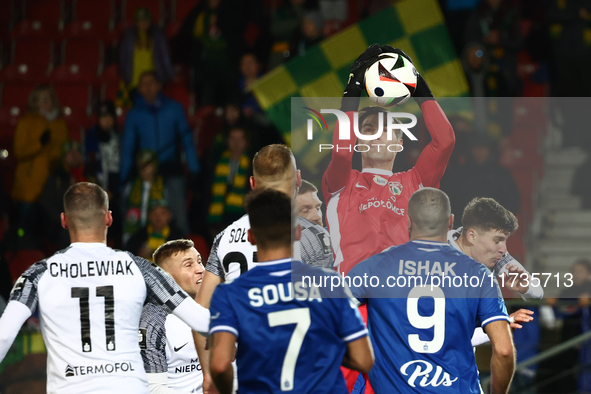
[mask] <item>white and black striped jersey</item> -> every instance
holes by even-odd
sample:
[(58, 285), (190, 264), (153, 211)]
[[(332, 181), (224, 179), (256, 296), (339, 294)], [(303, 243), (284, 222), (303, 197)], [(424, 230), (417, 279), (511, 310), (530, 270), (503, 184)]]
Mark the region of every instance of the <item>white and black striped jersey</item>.
[(333, 269), (334, 258), (330, 236), (327, 230), (323, 227), (302, 217), (298, 216), (298, 223), (301, 227), (301, 233), (300, 240), (294, 243), (294, 260), (299, 260), (304, 262), (309, 265), (322, 268)]
[[(216, 236), (206, 267), (207, 270), (229, 283), (245, 272), (257, 265), (257, 248), (249, 242), (247, 233), (250, 228), (249, 215), (245, 215), (233, 223)], [(300, 260), (309, 265), (327, 268), (332, 268), (334, 260), (329, 234), (325, 228), (298, 216), (298, 222), (302, 227), (301, 240), (294, 245), (294, 259)]]
[(143, 306), (146, 302), (155, 304), (170, 313), (188, 297), (170, 276), (150, 262), (127, 252), (113, 250), (102, 243), (74, 243), (70, 246), (47, 259), (34, 264), (18, 279), (11, 293), (11, 303), (16, 301), (25, 305), (33, 312), (38, 307), (43, 337), (48, 351), (47, 374), (47, 393), (148, 393), (148, 386), (138, 343), (138, 328)]
[(167, 373), (167, 384), (169, 388), (189, 393), (202, 393), (203, 374), (196, 350), (191, 328), (176, 316), (169, 314), (162, 308), (153, 304), (145, 304), (140, 323), (139, 336), (141, 353), (146, 373)]

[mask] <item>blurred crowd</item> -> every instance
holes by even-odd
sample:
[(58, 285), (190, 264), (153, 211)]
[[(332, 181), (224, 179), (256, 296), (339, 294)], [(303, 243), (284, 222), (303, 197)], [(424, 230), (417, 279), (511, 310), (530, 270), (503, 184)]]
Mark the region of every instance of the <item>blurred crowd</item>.
[[(303, 54), (324, 39), (392, 4), (388, 1), (348, 0), (201, 0), (188, 12), (173, 34), (145, 8), (136, 9), (133, 25), (124, 30), (107, 57), (117, 64), (121, 84), (117, 101), (102, 100), (95, 105), (95, 124), (87, 130), (80, 141), (70, 140), (59, 99), (51, 86), (40, 86), (30, 93), (27, 111), (19, 117), (14, 136), (14, 153), (17, 163), (12, 190), (2, 189), (2, 209), (10, 228), (3, 237), (3, 250), (38, 249), (47, 254), (68, 244), (67, 234), (60, 225), (61, 196), (71, 183), (84, 180), (96, 182), (109, 191), (115, 223), (109, 234), (112, 246), (126, 248), (146, 256), (168, 238), (195, 234), (210, 243), (215, 234), (243, 213), (242, 201), (249, 188), (250, 163), (253, 154), (266, 144), (284, 141), (253, 96), (250, 86), (260, 77), (278, 65)], [(466, 72), (471, 94), (476, 97), (541, 96), (581, 96), (586, 94), (590, 76), (585, 71), (591, 58), (591, 43), (588, 32), (591, 10), (584, 1), (565, 0), (541, 2), (530, 0), (440, 0), (452, 42)], [(459, 141), (442, 184), (459, 210), (473, 196), (492, 196), (513, 212), (520, 212), (519, 190), (509, 172), (499, 162), (511, 131), (484, 132), (465, 118), (451, 119)], [(196, 112), (207, 113), (196, 122), (187, 118), (186, 107), (162, 92), (167, 84), (179, 77), (177, 64), (188, 68), (187, 88), (194, 95)], [(199, 130), (207, 118), (207, 133)], [(125, 121), (121, 123), (120, 111), (126, 111)], [(578, 145), (580, 141), (564, 142)]]

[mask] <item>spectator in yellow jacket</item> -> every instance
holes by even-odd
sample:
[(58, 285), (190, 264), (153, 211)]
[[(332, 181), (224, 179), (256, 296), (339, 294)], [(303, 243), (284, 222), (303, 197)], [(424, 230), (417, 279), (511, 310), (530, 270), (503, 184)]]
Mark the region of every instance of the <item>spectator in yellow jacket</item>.
[(53, 165), (61, 159), (61, 148), (68, 138), (67, 126), (62, 116), (60, 104), (52, 87), (48, 86), (39, 86), (33, 90), (29, 96), (27, 112), (19, 119), (14, 136), (14, 154), (17, 161), (12, 197), (18, 208), (18, 234), (22, 237), (27, 230), (34, 228), (34, 218), (33, 205), (39, 198)]

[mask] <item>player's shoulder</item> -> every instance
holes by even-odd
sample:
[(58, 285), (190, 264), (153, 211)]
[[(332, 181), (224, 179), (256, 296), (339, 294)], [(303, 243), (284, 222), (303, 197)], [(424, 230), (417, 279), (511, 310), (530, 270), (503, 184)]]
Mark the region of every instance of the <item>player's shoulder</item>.
[(244, 214), (242, 217), (232, 223), (228, 226), (226, 228), (224, 231), (227, 233), (228, 231), (229, 230), (237, 228), (242, 228), (247, 227), (245, 228), (250, 228), (250, 223), (248, 214)]
[(163, 328), (168, 314), (162, 307), (153, 303), (146, 303), (143, 307), (141, 316), (140, 321), (140, 328), (154, 327)]

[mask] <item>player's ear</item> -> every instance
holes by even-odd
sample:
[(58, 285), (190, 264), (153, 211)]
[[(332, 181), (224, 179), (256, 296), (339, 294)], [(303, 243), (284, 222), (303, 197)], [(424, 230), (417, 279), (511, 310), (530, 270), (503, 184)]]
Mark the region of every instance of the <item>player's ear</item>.
[(250, 176), (249, 180), (250, 186), (252, 190), (255, 190), (256, 186), (256, 184), (254, 176)]
[(105, 216), (105, 223), (107, 227), (110, 227), (112, 224), (113, 223), (112, 212), (109, 210)]
[(296, 182), (295, 184), (297, 188), (301, 187), (302, 183), (301, 171), (299, 170), (297, 170), (295, 175), (296, 177)]
[(412, 220), (409, 214), (405, 215), (407, 216), (407, 230), (409, 234), (411, 233), (412, 225)]
[(256, 246), (256, 240), (254, 235), (251, 230), (252, 229), (248, 229), (247, 234), (247, 238), (248, 240), (251, 244)]
[(455, 218), (453, 212), (450, 216), (448, 226), (448, 231), (452, 229), (453, 229), (454, 219)]
[(67, 230), (68, 229), (67, 220), (66, 216), (64, 212), (62, 212), (60, 216), (61, 222), (61, 226), (65, 229)]
[(476, 243), (475, 242), (476, 231), (473, 229), (469, 229), (466, 233), (466, 239), (472, 244)]

